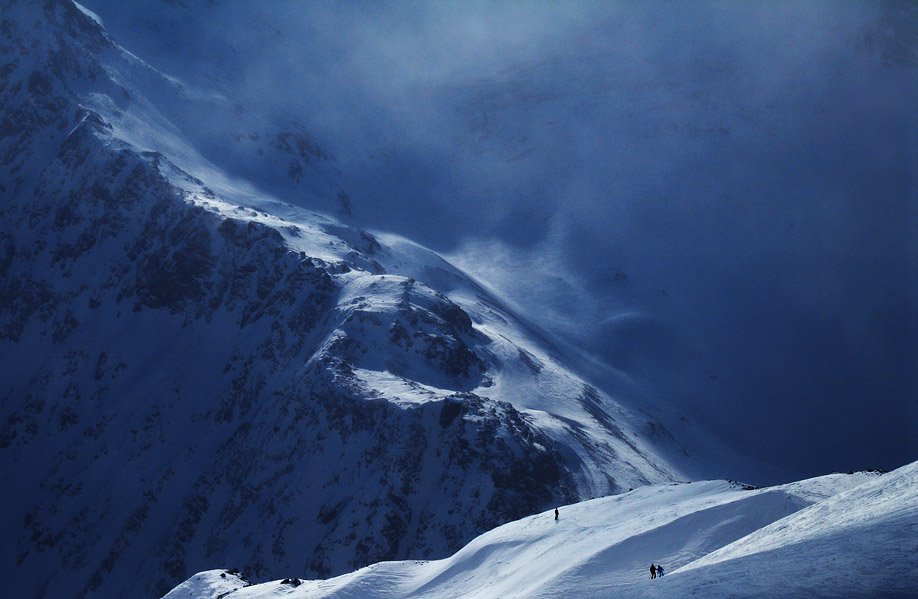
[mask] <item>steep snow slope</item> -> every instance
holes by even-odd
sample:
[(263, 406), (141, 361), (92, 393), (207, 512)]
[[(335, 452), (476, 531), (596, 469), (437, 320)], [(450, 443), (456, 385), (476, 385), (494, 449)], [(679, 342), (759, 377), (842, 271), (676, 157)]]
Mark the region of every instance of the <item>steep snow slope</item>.
[(65, 0), (41, 3), (6, 1), (0, 14), (0, 97), (4, 126), (0, 140), (0, 457), (5, 509), (0, 514), (0, 565), (13, 576), (9, 593), (22, 597), (152, 595), (216, 561), (229, 560), (262, 579), (290, 571), (326, 576), (385, 559), (447, 555), (482, 531), (547, 507), (652, 483), (682, 479), (688, 456), (661, 424), (630, 411), (577, 376), (561, 351), (470, 279), (430, 251), (395, 237), (380, 239), (322, 216), (279, 203), (204, 157), (184, 125), (173, 122), (175, 83), (117, 46), (93, 17)]
[[(249, 586), (220, 570), (202, 572), (171, 592), (164, 599), (188, 597), (211, 599), (218, 595), (207, 588), (223, 581), (221, 597), (236, 599), (266, 599), (274, 597), (346, 598), (417, 597), (435, 598), (590, 597), (913, 597), (918, 590), (918, 556), (914, 544), (914, 531), (918, 510), (918, 461), (889, 474), (833, 475), (754, 491), (723, 481), (648, 486), (625, 494), (562, 507), (557, 522), (549, 511), (507, 524), (479, 537), (449, 559), (429, 562), (398, 562), (377, 564), (350, 574), (325, 581), (284, 580)], [(663, 564), (667, 571), (662, 579), (649, 580), (649, 564)]]

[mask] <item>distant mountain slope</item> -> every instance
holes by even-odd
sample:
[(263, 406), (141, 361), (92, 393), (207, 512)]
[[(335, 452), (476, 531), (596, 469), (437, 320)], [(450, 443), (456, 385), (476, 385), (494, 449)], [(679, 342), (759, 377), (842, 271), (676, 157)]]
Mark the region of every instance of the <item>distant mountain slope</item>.
[[(379, 598), (540, 597), (707, 597), (711, 599), (745, 597), (913, 597), (918, 589), (918, 554), (914, 550), (914, 529), (918, 511), (918, 461), (887, 474), (832, 475), (754, 491), (723, 481), (648, 486), (630, 493), (562, 507), (557, 523), (550, 513), (542, 513), (500, 527), (479, 537), (449, 559), (430, 562), (397, 562), (377, 564), (324, 582), (289, 579), (247, 586), (249, 582), (219, 569), (198, 574), (166, 595), (164, 599), (192, 596), (202, 599), (265, 599), (277, 597), (342, 598), (346, 597)], [(650, 581), (649, 564), (663, 564), (666, 576)]]
[(0, 102), (3, 112), (0, 152), (0, 469), (6, 494), (0, 520), (0, 563), (11, 576), (8, 593), (22, 597), (150, 595), (163, 593), (193, 572), (227, 559), (259, 578), (293, 571), (325, 576), (384, 559), (444, 556), (487, 528), (557, 504), (680, 478), (691, 458), (663, 426), (645, 415), (632, 413), (573, 373), (564, 354), (465, 275), (428, 250), (396, 237), (381, 239), (322, 216), (275, 202), (197, 149), (195, 132), (171, 121), (177, 107), (202, 110), (193, 100), (184, 106), (173, 97), (177, 84), (119, 47), (92, 16), (66, 0), (4, 2), (0, 16)]

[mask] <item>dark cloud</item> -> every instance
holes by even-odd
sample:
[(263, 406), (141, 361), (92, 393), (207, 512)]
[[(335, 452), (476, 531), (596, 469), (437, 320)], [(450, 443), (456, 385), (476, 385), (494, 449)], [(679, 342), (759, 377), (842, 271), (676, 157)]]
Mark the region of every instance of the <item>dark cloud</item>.
[(738, 448), (795, 476), (864, 467), (895, 467), (917, 456), (918, 218), (916, 214), (918, 58), (918, 12), (913, 4), (864, 2), (505, 3), (217, 2), (211, 6), (87, 1), (125, 45), (155, 65), (203, 88), (212, 86), (275, 119), (297, 117), (335, 155), (359, 225), (393, 230), (442, 251), (488, 280), (554, 331), (637, 379), (662, 403), (692, 415)]

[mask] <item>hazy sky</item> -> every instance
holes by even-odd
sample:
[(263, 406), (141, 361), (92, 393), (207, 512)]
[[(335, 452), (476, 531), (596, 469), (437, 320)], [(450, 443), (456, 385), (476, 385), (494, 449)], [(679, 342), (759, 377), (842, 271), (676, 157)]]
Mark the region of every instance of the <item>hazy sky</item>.
[(840, 2), (582, 2), (271, 2), (160, 3), (86, 0), (119, 42), (155, 66), (203, 89), (212, 87), (271, 118), (299, 120), (337, 160), (340, 184), (351, 197), (356, 225), (398, 232), (436, 249), (497, 287), (542, 324), (640, 380), (648, 396), (703, 423), (745, 453), (778, 467), (789, 477), (869, 467), (893, 468), (918, 458), (918, 126), (918, 10), (912, 3)]

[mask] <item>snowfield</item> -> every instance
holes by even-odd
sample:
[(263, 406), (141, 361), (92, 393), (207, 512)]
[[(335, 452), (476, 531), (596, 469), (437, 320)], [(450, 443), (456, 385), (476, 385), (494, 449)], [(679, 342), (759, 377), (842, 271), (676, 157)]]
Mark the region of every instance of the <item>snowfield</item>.
[[(512, 522), (480, 536), (450, 558), (434, 561), (382, 562), (329, 580), (288, 579), (253, 585), (223, 569), (198, 573), (162, 599), (195, 599), (344, 598), (577, 598), (754, 597), (913, 597), (918, 595), (918, 470), (917, 461), (890, 473), (835, 474), (763, 489), (747, 489), (735, 482), (715, 481), (647, 486), (627, 493), (561, 507), (557, 522), (550, 511)], [(666, 574), (662, 579), (649, 580), (649, 564), (663, 564)]]

